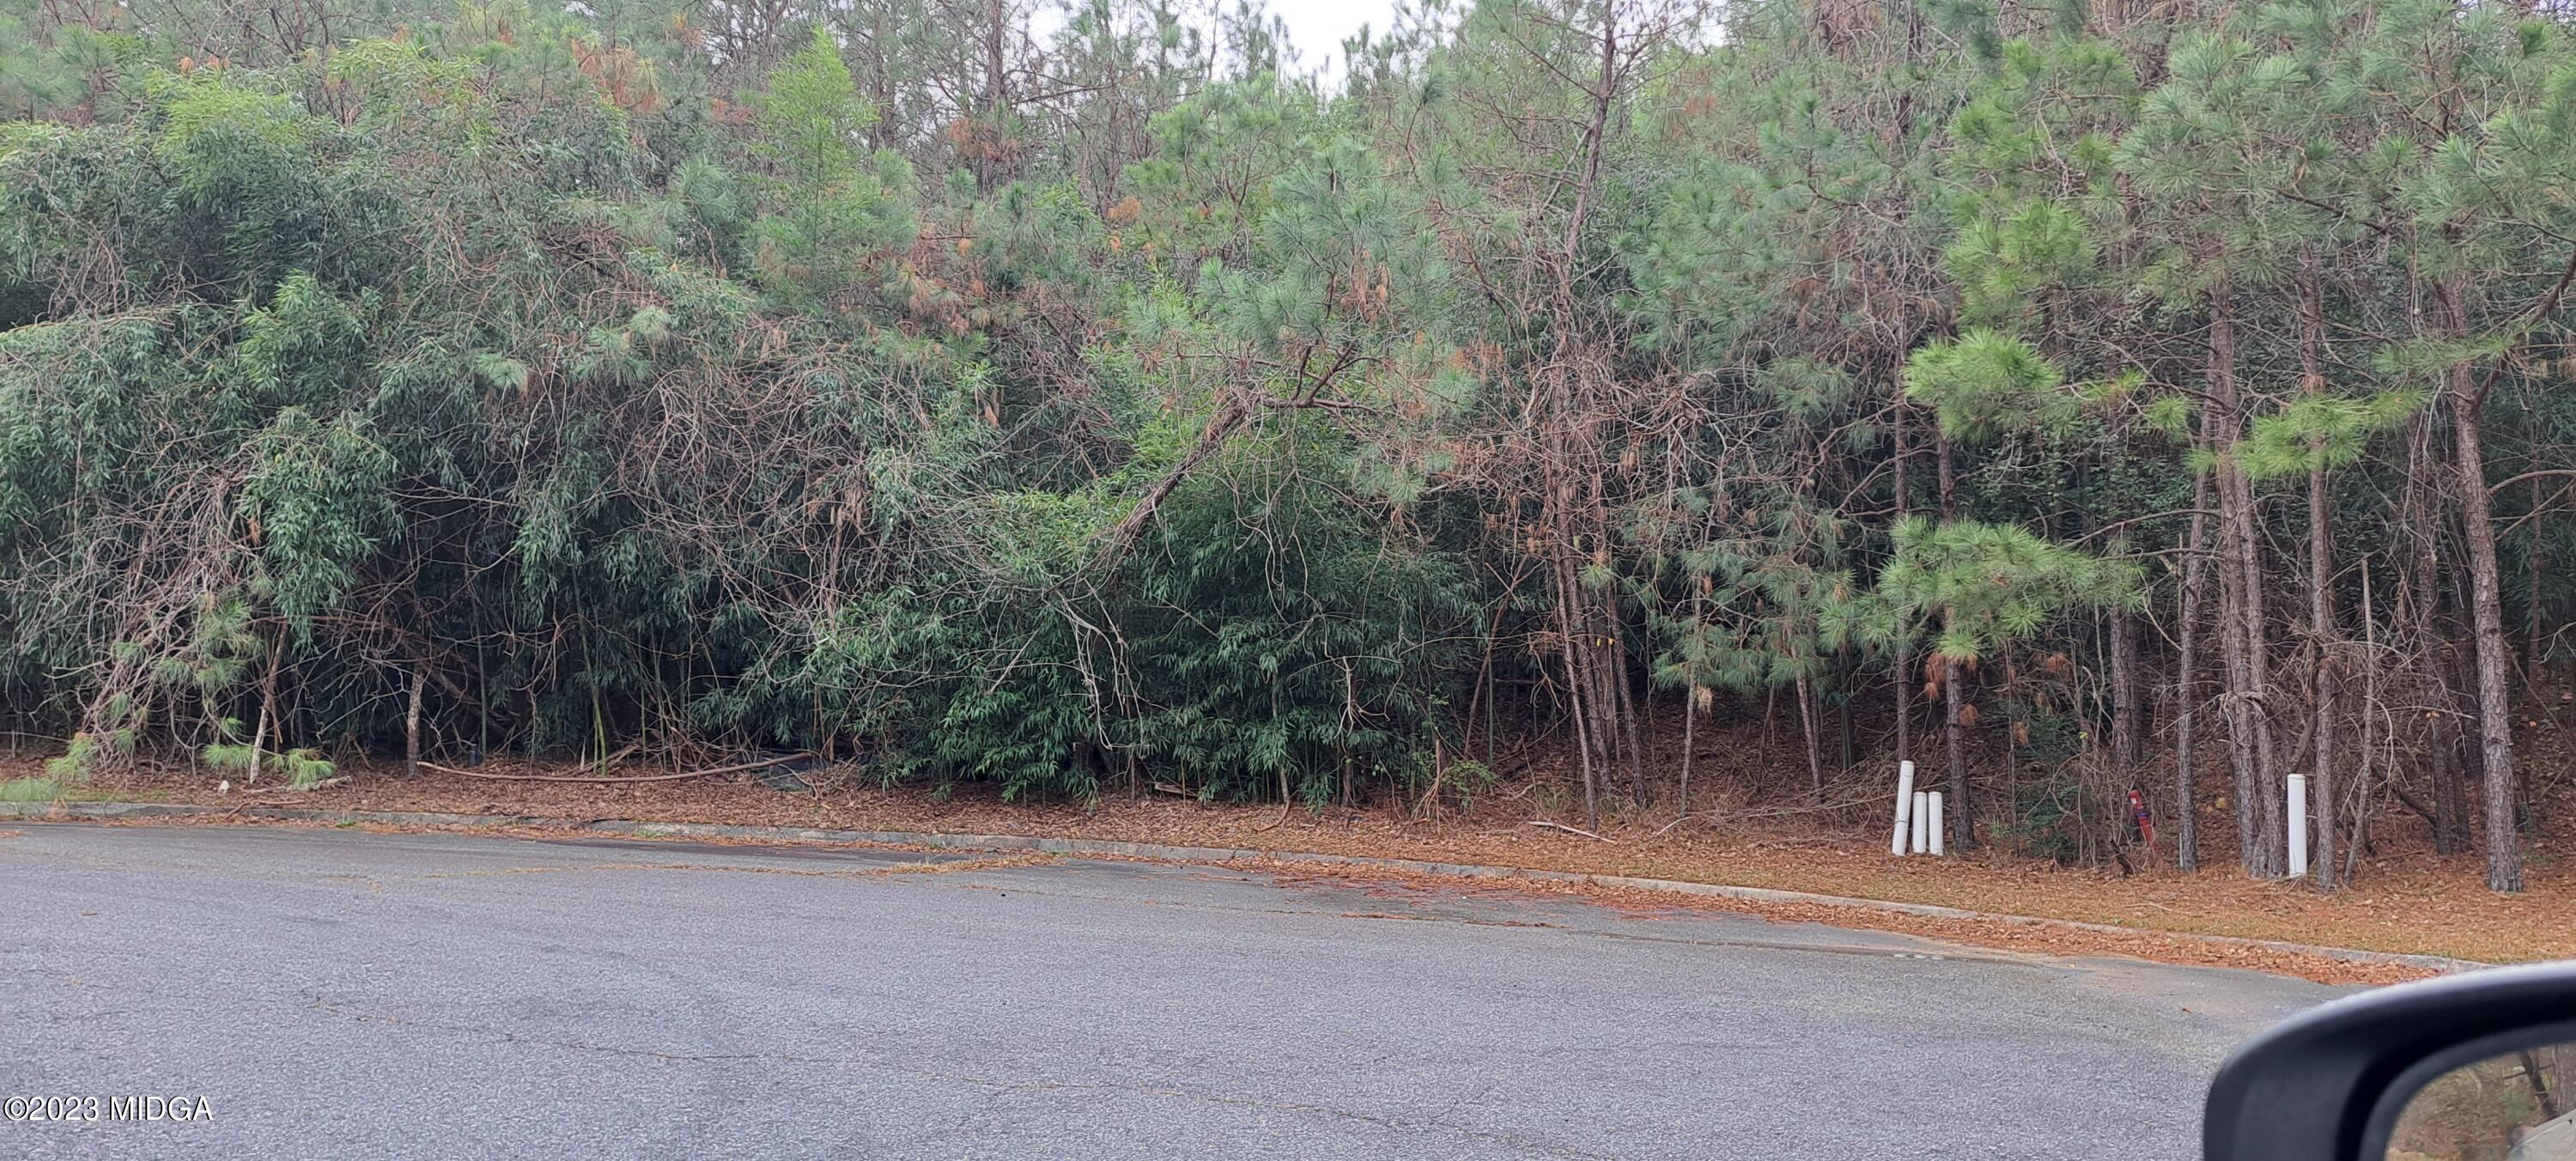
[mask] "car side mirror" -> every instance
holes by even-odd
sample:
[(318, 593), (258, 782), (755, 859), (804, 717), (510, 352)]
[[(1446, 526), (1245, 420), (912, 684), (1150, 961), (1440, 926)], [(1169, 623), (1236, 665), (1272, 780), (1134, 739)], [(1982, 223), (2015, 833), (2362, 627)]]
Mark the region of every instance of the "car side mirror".
[(2206, 1161), (2576, 1161), (2576, 961), (2485, 970), (2371, 991), (2305, 1012), (2242, 1044), (2218, 1070), (2204, 1108), (2203, 1147)]

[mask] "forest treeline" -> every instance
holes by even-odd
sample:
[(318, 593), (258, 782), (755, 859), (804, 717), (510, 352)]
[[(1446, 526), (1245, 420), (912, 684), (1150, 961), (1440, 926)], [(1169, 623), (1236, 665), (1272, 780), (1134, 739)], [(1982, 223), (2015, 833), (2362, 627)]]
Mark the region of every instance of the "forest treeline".
[[(1693, 731), (1776, 705), (1805, 747), (1804, 796), (1907, 755), (1948, 791), (1953, 845), (2097, 851), (2140, 791), (2185, 866), (2199, 859), (2192, 801), (2225, 797), (2248, 871), (2285, 874), (2285, 778), (2309, 779), (2319, 882), (2349, 873), (2370, 818), (2419, 814), (2445, 852), (2483, 848), (2491, 887), (2518, 890), (2532, 781), (2514, 726), (2565, 696), (2576, 495), (2576, 29), (2556, 11), (2449, 0), (2061, 0), (1499, 0), (1405, 8), (1328, 76), (1301, 65), (1260, 9), (1099, 0), (1037, 13), (1026, 0), (495, 0), (4, 0), (0, 42), (0, 728), (62, 739), (61, 779), (177, 755), (265, 777), (315, 778), (349, 755), (817, 750), (896, 778), (1075, 798), (1156, 782), (1230, 800), (1432, 799), (1490, 781), (1497, 750), (1552, 738), (1581, 777), (1582, 802), (1688, 803)], [(1680, 770), (1647, 770), (1650, 743), (1681, 733)]]

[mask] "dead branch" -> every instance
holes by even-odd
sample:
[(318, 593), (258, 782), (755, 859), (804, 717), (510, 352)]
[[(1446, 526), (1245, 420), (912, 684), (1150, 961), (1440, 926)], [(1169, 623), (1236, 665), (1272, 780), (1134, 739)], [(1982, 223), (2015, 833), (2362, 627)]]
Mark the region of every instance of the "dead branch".
[(753, 770), (811, 758), (811, 752), (798, 753), (750, 762), (678, 773), (637, 776), (605, 776), (485, 773), (446, 767), (426, 761), (420, 763), (422, 768), (448, 774), (480, 779), (605, 784), (662, 782)]
[(1589, 838), (1606, 843), (1611, 841), (1594, 832), (1549, 821), (1532, 820), (1527, 825), (1557, 830)]

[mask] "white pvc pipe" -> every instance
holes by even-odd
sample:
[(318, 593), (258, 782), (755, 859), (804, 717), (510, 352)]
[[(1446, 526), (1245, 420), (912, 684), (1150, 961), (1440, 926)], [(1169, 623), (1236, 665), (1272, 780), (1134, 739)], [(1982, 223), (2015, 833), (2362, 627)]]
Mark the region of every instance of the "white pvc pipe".
[(1891, 855), (1901, 856), (1907, 853), (1909, 833), (1909, 821), (1915, 771), (1913, 761), (1901, 761), (1894, 814), (1894, 829), (1891, 842)]
[(1928, 822), (1930, 815), (1927, 793), (1917, 791), (1911, 795), (1911, 853), (1922, 854), (1928, 850)]
[(1936, 791), (1929, 794), (1928, 808), (1930, 817), (1928, 825), (1929, 839), (1929, 853), (1938, 856), (1945, 854), (1943, 793)]
[(2287, 830), (2290, 877), (2304, 877), (2309, 871), (2308, 848), (2307, 792), (2306, 778), (2302, 775), (2292, 774), (2287, 777)]

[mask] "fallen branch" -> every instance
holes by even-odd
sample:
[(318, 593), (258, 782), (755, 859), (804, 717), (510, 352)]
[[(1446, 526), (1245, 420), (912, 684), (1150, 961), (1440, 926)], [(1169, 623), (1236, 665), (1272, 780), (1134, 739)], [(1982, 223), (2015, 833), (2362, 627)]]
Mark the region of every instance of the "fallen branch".
[(1210, 416), (1194, 444), (1162, 478), (1148, 488), (1126, 515), (1097, 537), (1103, 548), (1083, 569), (1113, 569), (1155, 513), (1160, 503), (1179, 487), (1196, 465), (1223, 446), (1233, 433), (1253, 416), (1248, 406), (1230, 397)]
[(1552, 829), (1586, 837), (1605, 843), (1612, 841), (1591, 831), (1586, 830), (1548, 821), (1529, 821), (1527, 825)]
[(605, 784), (661, 782), (745, 771), (783, 764), (813, 757), (809, 751), (744, 763), (677, 773), (636, 776), (600, 776), (484, 773), (446, 767), (426, 761), (420, 763), (422, 768), (448, 774), (480, 779)]

